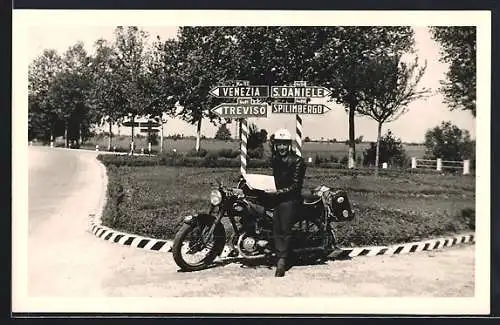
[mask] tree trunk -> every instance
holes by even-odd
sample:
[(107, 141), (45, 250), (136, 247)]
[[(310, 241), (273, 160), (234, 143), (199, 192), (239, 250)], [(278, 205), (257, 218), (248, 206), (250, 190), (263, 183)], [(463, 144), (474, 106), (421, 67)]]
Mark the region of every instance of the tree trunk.
[(108, 151), (111, 151), (112, 143), (112, 125), (111, 121), (107, 122), (109, 123), (109, 127), (108, 144)]
[(68, 123), (66, 120), (65, 125), (64, 137), (65, 139), (65, 148), (68, 148), (69, 147), (68, 132)]
[(196, 151), (199, 151), (200, 147), (201, 129), (202, 122), (202, 118), (200, 118), (198, 122), (197, 129), (196, 144), (196, 148), (195, 146)]
[(163, 131), (164, 133), (163, 119), (161, 122), (161, 127), (160, 142), (160, 153), (163, 153), (163, 134), (164, 136)]
[(134, 138), (134, 127), (135, 119), (135, 115), (132, 116), (131, 133), (131, 154), (133, 155), (135, 149)]
[(379, 163), (380, 149), (381, 131), (382, 127), (382, 123), (380, 122), (379, 121), (378, 126), (377, 141), (376, 148), (375, 167), (375, 176), (378, 177), (379, 169)]
[(350, 103), (349, 108), (349, 155), (348, 160), (349, 168), (355, 168), (356, 163), (355, 144), (355, 128), (354, 121), (355, 105)]
[(81, 146), (83, 143), (83, 136), (82, 127), (83, 127), (81, 123), (80, 122), (79, 129), (79, 145)]

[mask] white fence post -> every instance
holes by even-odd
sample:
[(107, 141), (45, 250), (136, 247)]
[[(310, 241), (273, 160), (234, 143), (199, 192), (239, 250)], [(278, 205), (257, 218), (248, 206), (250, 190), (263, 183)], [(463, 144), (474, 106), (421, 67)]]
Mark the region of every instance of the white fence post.
[(99, 150), (99, 145), (96, 145), (95, 150), (97, 153)]
[(148, 153), (151, 154), (152, 146), (151, 142), (149, 142), (148, 145)]
[(463, 163), (463, 173), (464, 175), (468, 175), (470, 172), (470, 160), (464, 160)]
[(417, 168), (417, 161), (416, 157), (412, 157), (411, 164), (411, 168), (413, 169)]
[(437, 158), (437, 165), (436, 167), (437, 171), (442, 171), (442, 160), (441, 158)]

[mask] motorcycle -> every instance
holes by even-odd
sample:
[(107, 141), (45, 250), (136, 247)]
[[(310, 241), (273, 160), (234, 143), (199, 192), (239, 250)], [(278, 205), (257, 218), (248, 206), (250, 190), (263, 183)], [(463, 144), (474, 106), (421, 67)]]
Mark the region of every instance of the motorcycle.
[[(227, 242), (233, 254), (245, 260), (272, 258), (275, 254), (272, 226), (273, 220), (274, 196), (264, 190), (274, 186), (274, 180), (272, 176), (249, 174), (240, 178), (236, 187), (227, 187), (219, 180), (216, 187), (210, 192), (210, 207), (209, 212), (186, 216), (181, 227), (176, 234), (173, 242), (172, 251), (174, 260), (182, 271), (196, 271), (204, 269), (211, 265), (216, 258), (221, 255)], [(336, 249), (337, 241), (334, 230), (334, 223), (353, 220), (354, 216), (346, 191), (340, 190), (334, 190), (324, 184), (313, 189), (310, 194), (302, 195), (303, 199), (300, 205), (299, 217), (292, 229), (292, 250), (299, 259), (308, 260), (324, 259)], [(228, 240), (223, 221), (232, 228), (232, 234)]]

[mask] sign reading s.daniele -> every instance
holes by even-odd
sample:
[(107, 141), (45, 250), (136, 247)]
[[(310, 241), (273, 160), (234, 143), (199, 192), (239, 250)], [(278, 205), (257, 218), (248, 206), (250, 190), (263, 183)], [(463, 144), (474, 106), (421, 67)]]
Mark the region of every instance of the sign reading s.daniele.
[(271, 97), (276, 98), (321, 98), (329, 96), (331, 94), (330, 90), (324, 87), (312, 86), (271, 86)]

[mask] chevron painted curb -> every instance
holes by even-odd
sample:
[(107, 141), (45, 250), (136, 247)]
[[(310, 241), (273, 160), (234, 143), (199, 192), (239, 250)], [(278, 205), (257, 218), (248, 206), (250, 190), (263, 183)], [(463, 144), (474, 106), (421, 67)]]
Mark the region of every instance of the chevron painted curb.
[(162, 240), (148, 237), (144, 237), (140, 236), (117, 231), (107, 227), (98, 225), (94, 223), (91, 227), (91, 232), (96, 236), (105, 240), (119, 244), (132, 247), (150, 250), (155, 251), (166, 252), (170, 252), (172, 248), (173, 241), (169, 240)]
[[(475, 243), (475, 237), (473, 233), (465, 234), (422, 241), (386, 246), (375, 246), (348, 248), (341, 248), (339, 253), (339, 250), (329, 255), (337, 259), (350, 258), (361, 256), (400, 255), (424, 251), (430, 251), (458, 245), (463, 244), (471, 244)], [(158, 239), (120, 232), (104, 226), (93, 223), (91, 227), (91, 232), (97, 237), (107, 241), (131, 247), (161, 252), (171, 252), (173, 241)], [(226, 257), (230, 250), (229, 246), (225, 246), (224, 250), (221, 256), (222, 258)]]
[(343, 258), (363, 256), (377, 256), (384, 255), (388, 256), (393, 255), (400, 255), (418, 252), (435, 250), (458, 245), (461, 244), (471, 244), (475, 243), (475, 237), (474, 233), (469, 233), (447, 237), (439, 238), (416, 242), (406, 243), (387, 246), (356, 247), (354, 248), (342, 248), (340, 252), (335, 254), (335, 258)]

